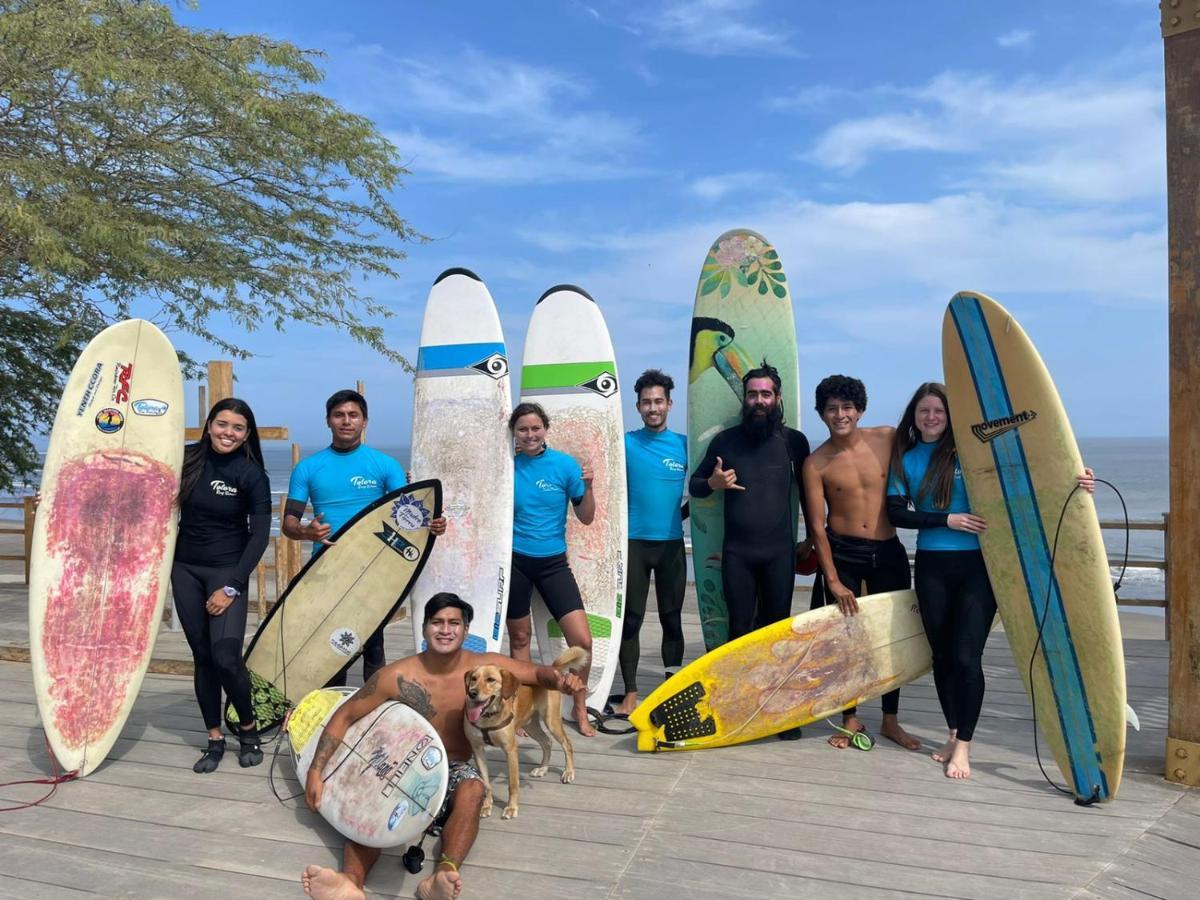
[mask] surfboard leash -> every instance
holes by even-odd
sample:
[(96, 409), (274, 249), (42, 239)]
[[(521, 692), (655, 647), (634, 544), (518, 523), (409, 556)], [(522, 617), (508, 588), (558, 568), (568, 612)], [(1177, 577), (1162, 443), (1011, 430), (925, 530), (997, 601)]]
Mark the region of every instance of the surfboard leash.
[[(1100, 786), (1094, 786), (1091, 796), (1086, 799), (1076, 796), (1075, 792), (1057, 784), (1048, 774), (1041, 759), (1036, 714), (1037, 704), (1034, 677), (1034, 666), (1043, 637), (1043, 632), (1048, 614), (1054, 581), (1052, 576), (1047, 583), (1047, 591), (1039, 623), (1034, 647), (1031, 652), (1028, 670), (1028, 679), (1034, 726), (1034, 743), (1035, 757), (1044, 780), (1059, 792), (1075, 797), (1075, 805), (1090, 806), (1100, 802)], [(1121, 503), (1125, 522), (1125, 538), (1124, 555), (1120, 572), (1113, 588), (1115, 602), (1128, 566), (1130, 532), (1128, 511), (1123, 496), (1117, 487), (1107, 480), (1094, 478), (1094, 482), (1106, 485), (1114, 491)], [(1081, 489), (1077, 482), (1064, 501), (1056, 528), (1049, 565), (1050, 571), (1053, 575), (1061, 529), (1071, 498)]]
[(58, 766), (57, 760), (52, 751), (47, 738), (43, 734), (47, 755), (51, 761), (53, 774), (50, 778), (18, 780), (0, 784), (0, 788), (28, 784), (50, 785), (50, 790), (37, 800), (8, 807), (0, 807), (0, 812), (17, 811), (35, 807), (50, 799), (56, 791), (59, 784), (77, 780), (80, 771), (60, 772)]

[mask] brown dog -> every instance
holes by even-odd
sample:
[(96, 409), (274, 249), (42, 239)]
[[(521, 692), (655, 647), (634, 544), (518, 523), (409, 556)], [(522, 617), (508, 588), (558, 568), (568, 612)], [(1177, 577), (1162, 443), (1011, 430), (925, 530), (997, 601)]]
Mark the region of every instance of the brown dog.
[[(515, 818), (518, 813), (519, 779), (517, 730), (524, 727), (543, 750), (541, 763), (529, 773), (531, 777), (542, 777), (546, 772), (551, 753), (551, 742), (541, 725), (546, 725), (564, 750), (566, 762), (561, 779), (563, 783), (573, 782), (575, 774), (573, 748), (561, 722), (561, 693), (538, 686), (521, 685), (515, 675), (499, 666), (483, 665), (468, 670), (464, 676), (467, 698), (464, 716), (464, 730), (472, 747), (475, 764), (482, 776), (486, 791), (480, 818), (490, 816), (493, 805), (493, 794), (487, 765), (485, 745), (501, 747), (507, 757), (509, 777), (509, 801), (502, 814), (503, 819)], [(570, 648), (553, 661), (554, 668), (562, 670), (585, 663), (589, 655), (582, 648)]]

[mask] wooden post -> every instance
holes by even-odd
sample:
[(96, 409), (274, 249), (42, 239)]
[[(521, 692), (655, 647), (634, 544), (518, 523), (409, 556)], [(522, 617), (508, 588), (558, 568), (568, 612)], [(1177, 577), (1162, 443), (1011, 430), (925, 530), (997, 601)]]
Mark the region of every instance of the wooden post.
[[(365, 383), (361, 380), (356, 380), (356, 391), (365, 397)], [(360, 439), (361, 444), (367, 444), (367, 437), (365, 429)]]
[(34, 496), (27, 496), (23, 498), (24, 539), (24, 581), (27, 586), (30, 584), (31, 556), (36, 505)]
[(220, 401), (233, 396), (233, 374), (232, 361), (210, 361), (208, 365), (209, 397), (210, 402), (213, 406)]
[(1162, 30), (1164, 41), (1169, 261), (1170, 526), (1167, 536), (1168, 582), (1170, 604), (1170, 652), (1168, 694), (1168, 727), (1165, 772), (1169, 781), (1200, 787), (1200, 621), (1200, 555), (1195, 551), (1200, 539), (1200, 355), (1195, 352), (1200, 343), (1200, 267), (1196, 256), (1200, 251), (1200, 0), (1161, 0)]
[(1170, 578), (1170, 513), (1165, 511), (1162, 515), (1163, 521), (1163, 547), (1164, 579), (1164, 639), (1170, 641), (1171, 605)]
[(207, 395), (206, 386), (200, 385), (198, 389), (198, 413), (197, 428), (203, 428), (209, 410), (206, 399)]

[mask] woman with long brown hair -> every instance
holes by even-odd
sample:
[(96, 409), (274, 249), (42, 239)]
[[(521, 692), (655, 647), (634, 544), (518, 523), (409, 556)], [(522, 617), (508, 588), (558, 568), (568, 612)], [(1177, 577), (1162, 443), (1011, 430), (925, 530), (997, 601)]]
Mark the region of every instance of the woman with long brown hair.
[(213, 405), (199, 441), (186, 447), (179, 498), (180, 522), (171, 580), (177, 613), (194, 658), (194, 689), (208, 733), (208, 747), (192, 769), (199, 774), (215, 772), (224, 754), (225, 742), (221, 725), (222, 689), (239, 716), (239, 762), (242, 767), (258, 765), (263, 759), (251, 701), (250, 679), (242, 655), (246, 624), (248, 580), (269, 542), (271, 515), (270, 490), (253, 412), (244, 401), (231, 397)]

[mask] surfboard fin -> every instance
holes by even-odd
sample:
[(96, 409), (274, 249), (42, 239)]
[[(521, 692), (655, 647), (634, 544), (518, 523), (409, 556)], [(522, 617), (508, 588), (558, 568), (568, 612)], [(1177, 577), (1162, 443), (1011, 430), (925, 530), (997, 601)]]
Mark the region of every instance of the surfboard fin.
[(717, 729), (715, 721), (711, 715), (702, 719), (696, 706), (707, 694), (702, 682), (696, 681), (659, 704), (649, 715), (651, 724), (664, 729), (664, 738), (667, 743), (714, 735)]
[(1126, 723), (1134, 728), (1135, 731), (1140, 731), (1140, 723), (1137, 715), (1133, 708), (1128, 704), (1125, 705), (1125, 715)]

